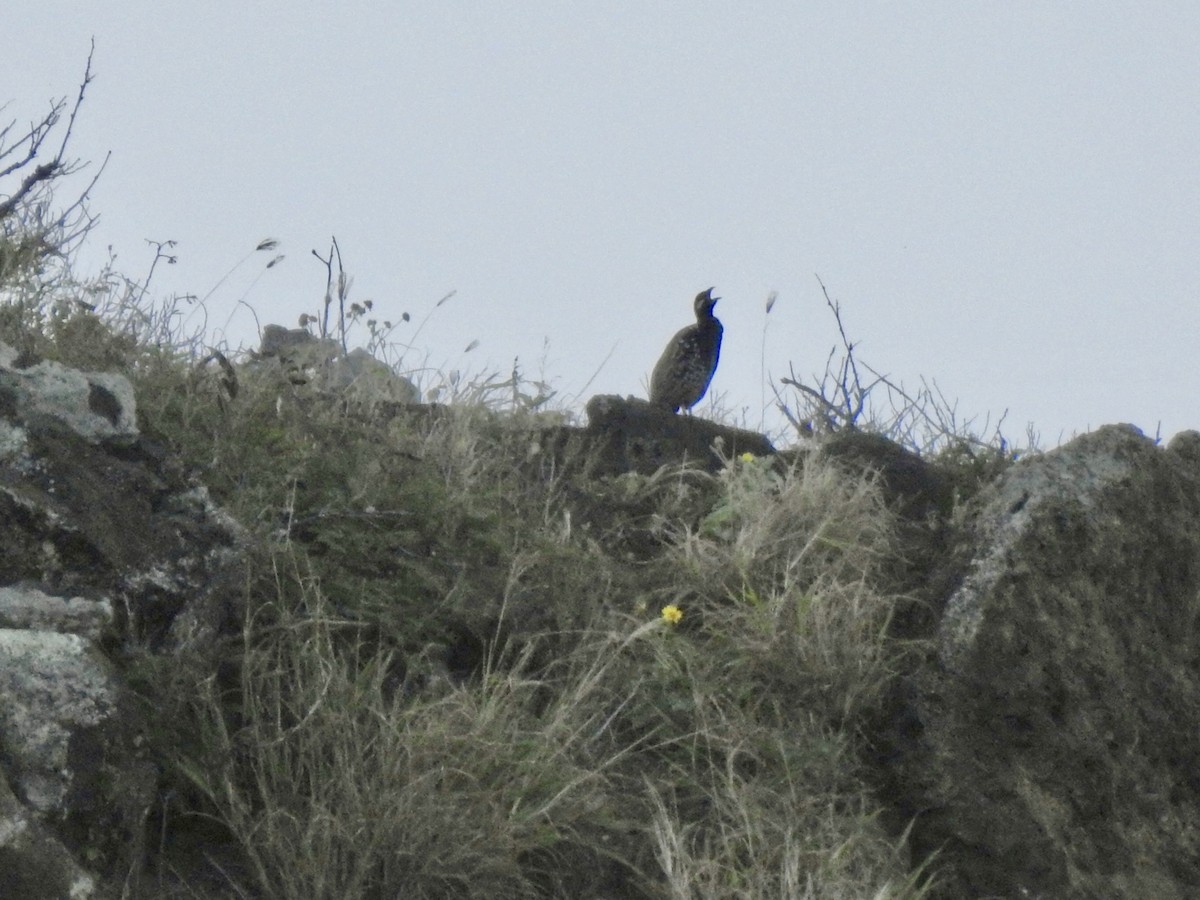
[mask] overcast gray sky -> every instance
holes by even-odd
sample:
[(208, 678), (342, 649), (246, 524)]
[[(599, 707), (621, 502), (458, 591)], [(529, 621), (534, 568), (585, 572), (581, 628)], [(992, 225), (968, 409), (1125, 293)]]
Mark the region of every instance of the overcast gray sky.
[[(96, 160), (113, 151), (93, 204), (103, 219), (88, 251), (97, 264), (112, 243), (126, 272), (142, 273), (152, 257), (143, 239), (178, 240), (179, 264), (155, 277), (157, 291), (204, 294), (262, 237), (278, 238), (287, 259), (259, 280), (246, 298), (263, 320), (289, 324), (320, 305), (325, 273), (309, 253), (336, 235), (355, 280), (352, 299), (373, 300), (381, 317), (420, 319), (451, 289), (458, 294), (434, 314), (411, 361), (443, 368), (508, 369), (514, 356), (531, 377), (544, 373), (563, 394), (639, 393), (667, 338), (690, 320), (693, 294), (715, 284), (727, 341), (713, 387), (723, 406), (758, 423), (766, 377), (820, 371), (837, 335), (815, 275), (839, 301), (863, 360), (907, 385), (934, 378), (964, 416), (1009, 413), (1006, 430), (1019, 437), (1031, 421), (1047, 443), (1108, 422), (1131, 421), (1152, 434), (1200, 426), (1200, 164), (1200, 4), (1188, 2), (826, 2), (462, 3), (172, 2), (7, 0), (0, 11), (0, 100), (12, 99), (5, 118), (35, 118), (50, 98), (74, 94), (93, 35), (95, 79), (76, 131), (76, 154)], [(235, 342), (255, 343), (254, 321), (236, 305), (268, 259), (260, 254), (208, 300), (209, 322)], [(770, 290), (780, 295), (768, 318), (763, 305)]]

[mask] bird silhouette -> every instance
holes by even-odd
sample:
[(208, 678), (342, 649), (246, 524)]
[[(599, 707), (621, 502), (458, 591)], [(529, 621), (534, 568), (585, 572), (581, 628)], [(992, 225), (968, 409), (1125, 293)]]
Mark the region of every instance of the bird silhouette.
[(712, 296), (713, 287), (696, 295), (694, 303), (696, 323), (681, 329), (670, 341), (656, 365), (651, 376), (650, 391), (650, 403), (677, 413), (680, 408), (690, 410), (704, 396), (718, 364), (724, 327), (712, 312), (718, 298)]

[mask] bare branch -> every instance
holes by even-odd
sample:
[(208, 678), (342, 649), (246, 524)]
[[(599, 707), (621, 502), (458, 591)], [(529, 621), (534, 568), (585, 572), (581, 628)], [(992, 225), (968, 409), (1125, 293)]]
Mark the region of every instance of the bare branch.
[[(67, 173), (67, 167), (61, 162), (61, 150), (55, 159), (36, 168), (25, 177), (17, 191), (0, 205), (0, 219), (6, 218), (37, 185)], [(59, 119), (58, 113), (65, 106), (65, 101), (59, 101), (46, 118), (31, 127), (29, 132), (16, 144), (6, 150), (6, 154), (22, 144), (28, 143), (29, 148), (25, 156), (0, 172), (0, 178), (22, 168), (35, 158), (38, 151), (45, 138)]]
[(0, 171), (0, 177), (4, 177), (24, 167), (35, 158), (45, 138), (57, 124), (66, 105), (65, 98), (54, 102), (49, 113), (39, 122), (30, 125), (29, 130), (18, 140), (5, 148), (2, 142), (15, 124), (15, 119), (0, 134), (0, 159), (7, 157), (24, 145), (29, 145), (25, 155)]
[[(94, 77), (92, 68), (95, 46), (93, 38), (82, 79), (63, 134), (52, 159), (42, 163), (26, 173), (14, 191), (0, 200), (0, 222), (17, 215), (20, 228), (40, 247), (40, 256), (55, 254), (63, 256), (96, 225), (97, 219), (88, 211), (88, 202), (93, 189), (108, 162), (108, 155), (95, 175), (75, 199), (59, 213), (49, 213), (54, 183), (87, 167), (65, 155), (89, 85)], [(44, 145), (61, 121), (68, 104), (65, 98), (52, 102), (49, 112), (39, 121), (33, 124), (13, 143), (4, 145), (16, 124), (14, 120), (0, 132), (0, 160), (9, 160), (0, 171), (0, 178), (14, 175), (36, 160)]]
[(95, 40), (93, 36), (91, 43), (88, 57), (86, 62), (84, 76), (76, 100), (69, 118), (67, 127), (54, 162), (61, 164), (79, 111), (83, 103), (87, 87), (93, 79), (92, 68), (92, 63), (95, 47)]
[[(87, 202), (93, 189), (106, 168), (111, 156), (110, 151), (87, 186), (70, 206), (66, 208), (60, 216), (56, 224), (65, 231), (60, 243), (60, 249), (71, 245), (88, 233), (99, 220), (99, 216), (92, 215), (87, 207)], [(78, 213), (78, 224), (72, 229), (68, 222)]]
[(155, 255), (150, 265), (147, 275), (142, 284), (135, 306), (140, 307), (152, 281), (156, 269), (159, 263), (164, 261), (169, 265), (177, 264), (178, 256), (171, 252), (177, 245), (176, 240), (158, 241), (146, 239), (146, 243), (154, 247)]

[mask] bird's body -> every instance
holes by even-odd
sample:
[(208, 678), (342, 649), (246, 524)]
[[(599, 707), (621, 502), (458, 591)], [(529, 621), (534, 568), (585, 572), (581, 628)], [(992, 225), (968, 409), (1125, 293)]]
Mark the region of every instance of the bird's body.
[(707, 390), (717, 366), (723, 334), (723, 327), (713, 314), (713, 308), (718, 299), (712, 296), (712, 287), (696, 296), (694, 303), (696, 323), (683, 328), (672, 338), (653, 370), (650, 386), (650, 403), (676, 413), (680, 408), (689, 409), (698, 403)]

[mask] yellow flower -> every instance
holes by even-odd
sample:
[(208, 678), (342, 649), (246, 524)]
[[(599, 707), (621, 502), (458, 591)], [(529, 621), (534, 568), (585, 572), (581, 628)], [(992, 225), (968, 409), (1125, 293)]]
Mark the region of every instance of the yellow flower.
[(738, 457), (741, 462), (748, 464), (753, 462), (756, 457), (752, 453), (747, 451), (742, 454)]
[(683, 612), (681, 608), (673, 603), (664, 607), (661, 611), (661, 617), (663, 621), (671, 625), (675, 625), (679, 623), (683, 617)]

